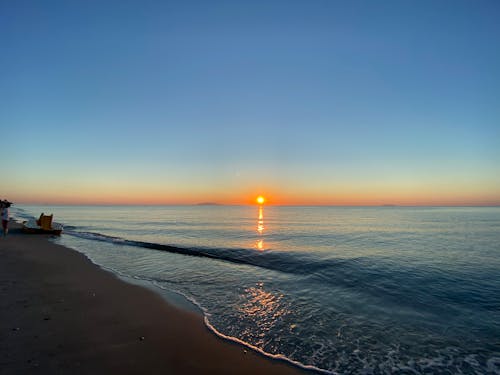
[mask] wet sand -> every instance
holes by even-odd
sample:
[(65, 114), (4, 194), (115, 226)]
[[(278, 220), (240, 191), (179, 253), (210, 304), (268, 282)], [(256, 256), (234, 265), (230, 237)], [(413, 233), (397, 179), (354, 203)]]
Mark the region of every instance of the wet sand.
[(200, 315), (169, 305), (162, 297), (142, 287), (128, 284), (90, 262), (84, 255), (49, 241), (45, 235), (26, 235), (21, 233), (18, 225), (11, 224), (11, 233), (5, 238), (0, 238), (0, 374), (216, 374), (310, 374), (283, 361), (269, 359), (242, 346), (220, 339), (207, 329)]

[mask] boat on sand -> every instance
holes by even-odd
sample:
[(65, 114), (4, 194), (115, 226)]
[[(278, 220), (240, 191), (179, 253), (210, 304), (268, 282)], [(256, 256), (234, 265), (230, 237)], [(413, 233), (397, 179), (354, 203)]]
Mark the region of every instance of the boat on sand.
[(33, 234), (49, 234), (60, 235), (63, 229), (63, 225), (59, 223), (53, 222), (53, 215), (45, 215), (42, 213), (39, 219), (32, 219), (23, 223), (23, 227), (22, 229), (24, 233)]

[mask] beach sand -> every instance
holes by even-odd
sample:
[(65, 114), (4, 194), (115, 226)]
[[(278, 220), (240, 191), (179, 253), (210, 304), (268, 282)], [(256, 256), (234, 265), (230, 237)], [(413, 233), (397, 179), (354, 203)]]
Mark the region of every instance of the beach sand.
[(26, 235), (21, 233), (19, 225), (11, 224), (11, 233), (5, 238), (0, 238), (0, 374), (201, 374), (303, 374), (308, 372), (294, 367), (283, 361), (269, 359), (240, 345), (220, 339), (206, 328), (200, 315), (169, 305), (162, 297), (147, 289), (126, 283), (92, 263), (82, 254), (51, 242), (43, 235)]

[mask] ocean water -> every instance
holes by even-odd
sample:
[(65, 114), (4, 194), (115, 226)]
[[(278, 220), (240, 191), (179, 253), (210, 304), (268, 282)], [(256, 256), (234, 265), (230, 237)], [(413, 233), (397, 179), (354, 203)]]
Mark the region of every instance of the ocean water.
[(209, 327), (219, 335), (236, 340), (272, 356), (284, 358), (302, 366), (334, 373), (390, 374), (500, 374), (500, 208), (318, 207), (196, 206), (164, 206), (142, 207), (108, 206), (15, 206), (11, 212), (21, 220), (43, 213), (54, 213), (55, 220), (65, 225), (65, 233), (55, 241), (84, 253), (95, 263), (118, 274), (151, 284), (159, 291), (175, 291), (199, 306)]

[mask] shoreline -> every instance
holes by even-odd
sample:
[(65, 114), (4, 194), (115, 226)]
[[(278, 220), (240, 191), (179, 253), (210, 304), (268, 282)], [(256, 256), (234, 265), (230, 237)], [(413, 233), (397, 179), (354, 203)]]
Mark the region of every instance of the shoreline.
[(273, 359), (232, 341), (222, 339), (206, 327), (201, 314), (185, 310), (169, 303), (161, 295), (146, 287), (129, 283), (95, 264), (82, 253), (49, 241), (45, 235), (26, 235), (21, 233), (20, 225), (10, 222), (11, 233), (5, 238), (0, 238), (0, 294), (0, 365), (3, 375), (34, 372), (43, 373), (117, 373), (136, 374), (162, 372), (176, 374), (255, 374), (304, 374), (313, 372), (298, 367), (283, 359)]

